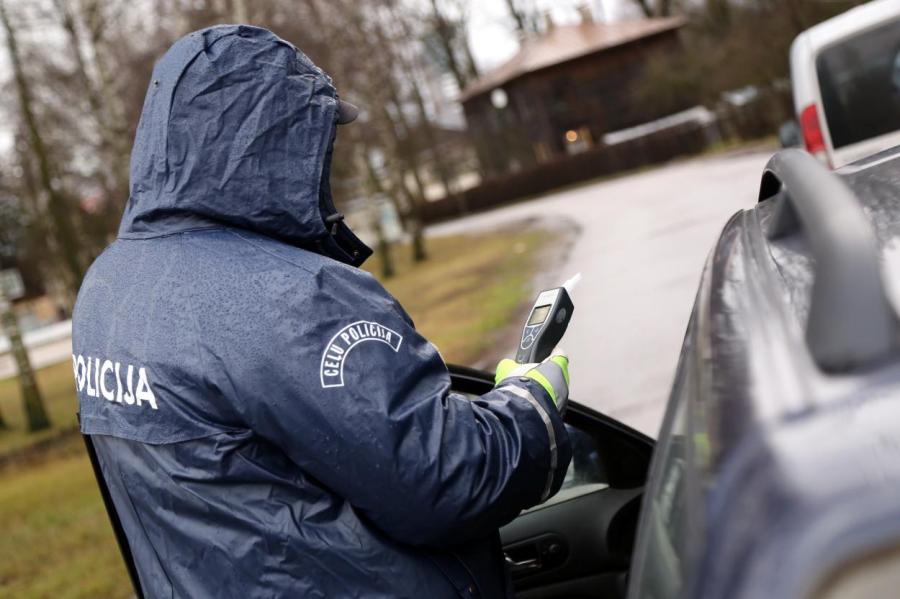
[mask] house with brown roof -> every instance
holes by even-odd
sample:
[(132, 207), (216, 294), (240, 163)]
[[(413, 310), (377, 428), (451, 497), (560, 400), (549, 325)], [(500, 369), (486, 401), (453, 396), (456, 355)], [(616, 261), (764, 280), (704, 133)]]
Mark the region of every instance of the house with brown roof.
[(463, 90), (460, 98), (483, 170), (489, 176), (524, 169), (532, 165), (584, 151), (600, 143), (605, 134), (663, 117), (638, 101), (638, 91), (645, 75), (647, 60), (681, 50), (679, 30), (685, 23), (682, 18), (660, 18), (602, 24), (588, 19), (577, 25), (552, 25), (540, 36), (524, 40), (519, 52), (505, 64), (486, 74)]

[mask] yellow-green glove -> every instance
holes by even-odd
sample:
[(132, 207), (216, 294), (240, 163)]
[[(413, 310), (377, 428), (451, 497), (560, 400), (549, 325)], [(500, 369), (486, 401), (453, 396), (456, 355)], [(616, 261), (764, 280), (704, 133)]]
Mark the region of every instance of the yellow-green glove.
[(547, 359), (540, 363), (520, 364), (511, 359), (504, 359), (499, 362), (495, 375), (495, 384), (499, 385), (507, 379), (523, 377), (533, 380), (541, 385), (548, 394), (560, 412), (564, 409), (568, 396), (569, 374), (568, 370), (569, 360), (563, 349), (557, 347)]

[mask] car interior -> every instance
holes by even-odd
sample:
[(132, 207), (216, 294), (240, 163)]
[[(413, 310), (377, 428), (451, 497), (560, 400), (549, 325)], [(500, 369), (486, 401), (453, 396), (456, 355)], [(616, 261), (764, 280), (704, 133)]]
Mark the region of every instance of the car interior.
[[(506, 562), (512, 577), (517, 597), (524, 599), (622, 598), (626, 596), (632, 551), (637, 531), (642, 497), (654, 447), (653, 440), (621, 423), (570, 400), (565, 419), (573, 448), (573, 458), (561, 490), (546, 502), (524, 511), (512, 522), (500, 530)], [(489, 373), (451, 365), (450, 372), (454, 391), (476, 397), (493, 389), (493, 378)]]

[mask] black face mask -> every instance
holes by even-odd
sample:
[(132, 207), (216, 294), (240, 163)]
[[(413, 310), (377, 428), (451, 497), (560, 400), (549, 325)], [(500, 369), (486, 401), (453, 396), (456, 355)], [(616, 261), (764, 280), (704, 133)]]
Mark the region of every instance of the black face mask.
[(318, 249), (322, 254), (350, 265), (357, 267), (361, 266), (374, 251), (359, 239), (345, 223), (343, 215), (338, 212), (333, 203), (330, 184), (330, 174), (337, 126), (333, 131), (328, 150), (325, 157), (319, 189), (319, 208), (328, 233), (325, 237), (317, 241)]

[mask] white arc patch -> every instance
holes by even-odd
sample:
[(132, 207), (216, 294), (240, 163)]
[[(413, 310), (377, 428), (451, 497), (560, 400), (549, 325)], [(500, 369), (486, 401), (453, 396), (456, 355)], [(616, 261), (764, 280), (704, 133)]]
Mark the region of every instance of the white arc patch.
[(389, 346), (394, 352), (398, 352), (403, 340), (402, 336), (391, 329), (375, 322), (365, 321), (358, 321), (346, 326), (333, 336), (326, 346), (323, 352), (320, 365), (320, 380), (323, 388), (342, 387), (344, 383), (343, 376), (344, 365), (351, 350), (361, 343), (368, 341), (379, 341)]

